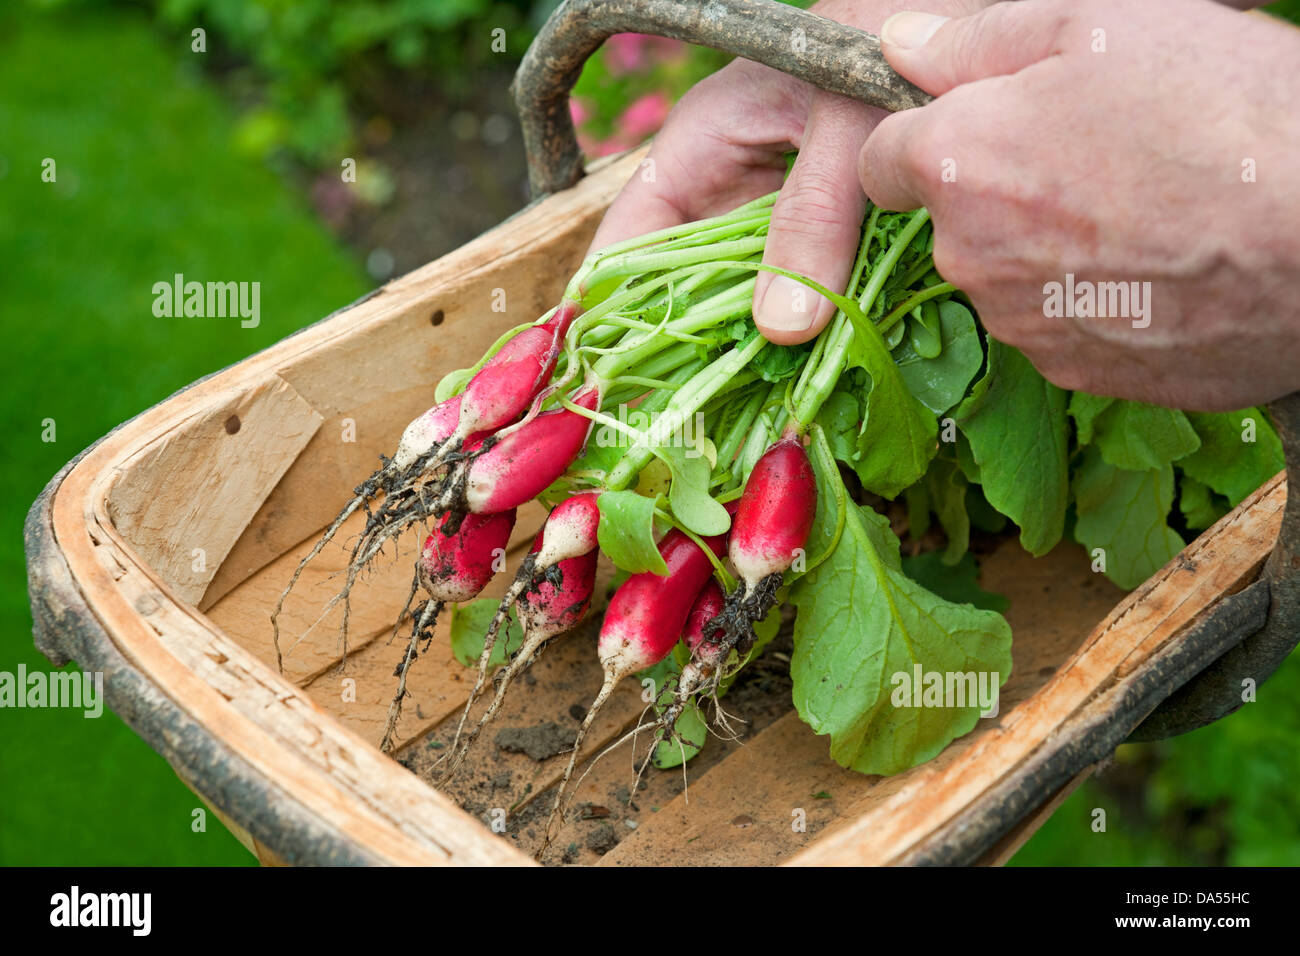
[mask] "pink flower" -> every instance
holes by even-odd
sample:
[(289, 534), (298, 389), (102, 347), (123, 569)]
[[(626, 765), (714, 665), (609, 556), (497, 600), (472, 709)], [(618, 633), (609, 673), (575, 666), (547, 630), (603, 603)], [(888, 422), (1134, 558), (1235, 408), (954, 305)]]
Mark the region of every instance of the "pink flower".
[(616, 75), (641, 70), (645, 64), (647, 43), (650, 38), (645, 34), (623, 33), (611, 36), (604, 44), (605, 58), (611, 72)]
[(590, 114), (585, 104), (578, 98), (572, 97), (569, 102), (570, 114), (575, 127), (579, 127), (586, 121)]
[(645, 34), (625, 33), (611, 36), (604, 45), (604, 56), (611, 73), (617, 75), (645, 70), (657, 62), (677, 60), (686, 54), (686, 45), (680, 41)]
[(619, 119), (620, 136), (627, 140), (636, 142), (659, 130), (671, 109), (671, 103), (664, 93), (657, 91), (642, 96), (630, 104)]

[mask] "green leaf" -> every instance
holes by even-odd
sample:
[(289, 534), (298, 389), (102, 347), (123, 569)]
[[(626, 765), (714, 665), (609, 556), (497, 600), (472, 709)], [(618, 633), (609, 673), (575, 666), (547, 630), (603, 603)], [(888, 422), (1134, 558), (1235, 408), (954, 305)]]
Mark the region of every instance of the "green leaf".
[(850, 504), (843, 535), (828, 560), (794, 584), (789, 597), (798, 609), (792, 670), (794, 703), (802, 719), (820, 734), (831, 735), (831, 756), (840, 764), (864, 773), (896, 774), (931, 758), (957, 737), (973, 729), (979, 717), (979, 702), (966, 702), (966, 706), (895, 707), (898, 674), (909, 681), (917, 664), (927, 673), (996, 672), (999, 686), (1011, 671), (1011, 631), (999, 613), (947, 602), (902, 573), (897, 541), (883, 516)]
[[(454, 655), (464, 666), (476, 666), (482, 651), (488, 627), (498, 608), (498, 603), (495, 599), (483, 598), (459, 605), (452, 605), (451, 646)], [(498, 635), (491, 658), (491, 666), (503, 665), (522, 642), (523, 635), (512, 608), (506, 625)]]
[[(814, 345), (815, 338), (799, 345), (782, 345), (770, 344), (759, 353), (750, 363), (748, 367), (757, 373), (765, 381), (775, 383), (789, 378), (802, 368)], [(747, 318), (732, 323), (727, 329), (731, 337), (739, 342), (745, 342), (753, 335), (754, 327), (751, 319)]]
[(968, 481), (973, 485), (977, 485), (981, 482), (980, 469), (974, 458), (969, 439), (959, 430), (956, 434), (955, 448), (957, 463)]
[(930, 528), (931, 504), (926, 481), (922, 481), (906, 488), (903, 494), (908, 516), (908, 534), (909, 540), (915, 542), (920, 540)]
[[(696, 704), (692, 702), (683, 709), (674, 730), (682, 738), (680, 746), (676, 741), (656, 743), (652, 761), (658, 769), (668, 769), (679, 766), (699, 753), (707, 738), (707, 723)], [(657, 664), (640, 672), (636, 676), (639, 683), (650, 678), (656, 697), (654, 705), (656, 716), (660, 716), (675, 698), (675, 689), (679, 679), (683, 662), (690, 658), (683, 644), (678, 643), (671, 654)]]
[(599, 548), (618, 567), (630, 573), (650, 571), (659, 575), (667, 575), (668, 568), (658, 549), (655, 538), (654, 517), (656, 501), (632, 491), (605, 491), (597, 500), (601, 518), (597, 530)]
[(865, 400), (864, 419), (857, 440), (857, 449), (853, 466), (866, 490), (891, 499), (923, 476), (936, 450), (937, 422), (933, 413), (913, 396), (875, 326), (868, 323), (855, 323), (848, 365), (864, 368), (870, 377), (871, 384)]
[(1189, 528), (1193, 530), (1201, 530), (1211, 526), (1232, 509), (1225, 498), (1214, 493), (1209, 486), (1184, 473), (1179, 480), (1179, 507)]
[(672, 469), (672, 482), (669, 494), (669, 503), (674, 516), (685, 527), (701, 536), (711, 536), (724, 533), (730, 528), (730, 518), (724, 506), (710, 496), (709, 487), (712, 470), (706, 457), (690, 449), (673, 446), (656, 448), (654, 453)]
[(948, 539), (946, 547), (941, 555), (946, 564), (955, 564), (969, 549), (970, 520), (966, 508), (967, 481), (954, 460), (937, 457), (926, 475), (925, 482), (931, 507), (934, 511)]
[(669, 769), (677, 767), (696, 756), (702, 749), (707, 739), (708, 733), (707, 722), (696, 704), (693, 702), (686, 705), (678, 718), (675, 729), (679, 740), (658, 742), (652, 762), (657, 769)]
[(1093, 440), (1106, 462), (1118, 468), (1136, 471), (1158, 469), (1196, 451), (1201, 443), (1184, 412), (1150, 404), (1116, 399), (1092, 421)]
[(901, 566), (905, 574), (930, 591), (948, 601), (959, 604), (969, 604), (982, 609), (1003, 613), (1009, 608), (1010, 602), (1005, 596), (984, 590), (979, 585), (979, 566), (974, 554), (967, 550), (955, 564), (946, 564), (941, 553), (936, 551), (904, 558)]
[(959, 302), (948, 300), (938, 305), (942, 342), (942, 348), (936, 358), (927, 358), (918, 353), (910, 336), (894, 352), (895, 361), (911, 393), (931, 411), (941, 414), (960, 402), (972, 380), (978, 373), (984, 361), (984, 352), (973, 316), (967, 308)]
[(943, 341), (938, 303), (931, 300), (923, 303), (913, 314), (912, 321), (908, 323), (908, 340), (913, 350), (921, 359), (930, 360), (937, 358), (943, 350)]
[(1074, 537), (1090, 552), (1100, 547), (1105, 553), (1105, 575), (1122, 588), (1136, 588), (1177, 554), (1184, 546), (1183, 539), (1166, 523), (1173, 501), (1173, 468), (1169, 465), (1145, 471), (1120, 470), (1106, 462), (1095, 445), (1086, 450), (1074, 480), (1073, 488), (1077, 513)]
[(1076, 391), (1071, 394), (1068, 408), (1069, 414), (1075, 421), (1079, 444), (1090, 444), (1093, 440), (1093, 428), (1097, 417), (1107, 410), (1116, 399)]
[[(1187, 413), (1187, 417), (1201, 440), (1201, 447), (1197, 452), (1179, 461), (1180, 468), (1228, 499), (1233, 508), (1283, 468), (1285, 461), (1280, 440), (1260, 409), (1252, 408), (1243, 411), (1227, 413)], [(1254, 442), (1247, 441), (1253, 432)]]
[(815, 419), (824, 431), (829, 446), (835, 458), (851, 466), (857, 449), (856, 441), (861, 422), (861, 405), (857, 397), (845, 391), (835, 390), (824, 402)]
[(984, 495), (980, 485), (972, 483), (967, 486), (965, 505), (972, 527), (988, 533), (999, 534), (1006, 528), (1007, 518), (990, 505)]
[(468, 367), (454, 370), (446, 374), (439, 382), (435, 388), (434, 398), (436, 403), (441, 403), (462, 392), (474, 374), (474, 370)]
[(972, 390), (972, 394), (953, 414), (969, 442), (982, 488), (988, 502), (1019, 525), (1021, 543), (1031, 554), (1040, 555), (1050, 550), (1062, 537), (1068, 498), (1068, 427), (1066, 417), (1066, 392), (1047, 382), (1018, 350), (989, 339), (990, 374)]

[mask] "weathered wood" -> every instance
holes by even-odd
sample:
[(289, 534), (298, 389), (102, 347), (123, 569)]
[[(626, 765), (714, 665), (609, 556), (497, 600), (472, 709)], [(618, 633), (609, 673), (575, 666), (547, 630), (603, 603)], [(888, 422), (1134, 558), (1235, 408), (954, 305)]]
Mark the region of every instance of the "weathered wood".
[(700, 3), (696, 0), (566, 0), (539, 31), (520, 65), (512, 88), (521, 120), (533, 195), (546, 195), (572, 186), (582, 175), (582, 160), (568, 106), (569, 93), (589, 56), (611, 35), (625, 32), (648, 33), (710, 47), (781, 70), (821, 88), (893, 111), (923, 105), (933, 98), (894, 72), (882, 55), (878, 37), (818, 15), (770, 0), (730, 0), (726, 3)]
[(273, 376), (249, 391), (238, 392), (204, 410), (199, 420), (141, 451), (138, 457), (124, 461), (134, 480), (121, 484), (109, 502), (109, 512), (116, 528), (138, 553), (168, 581), (184, 601), (196, 603), (261, 504), (263, 495), (275, 486), (319, 428), (322, 418), (286, 381)]

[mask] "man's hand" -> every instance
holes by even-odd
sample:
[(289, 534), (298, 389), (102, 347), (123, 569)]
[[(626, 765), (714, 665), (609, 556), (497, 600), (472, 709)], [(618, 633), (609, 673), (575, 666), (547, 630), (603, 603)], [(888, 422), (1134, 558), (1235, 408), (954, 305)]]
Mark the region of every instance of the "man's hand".
[[(722, 212), (776, 189), (783, 190), (774, 208), (764, 262), (801, 273), (832, 289), (842, 290), (847, 283), (859, 241), (865, 201), (856, 173), (859, 152), (869, 134), (888, 113), (820, 90), (780, 72), (749, 61), (738, 60), (696, 85), (678, 104), (655, 139), (649, 157), (654, 160), (654, 182), (635, 176), (614, 201), (592, 244), (593, 250), (621, 239)], [(769, 339), (780, 344), (800, 342), (815, 336), (834, 314), (832, 303), (790, 279), (759, 272), (754, 295), (755, 322)], [(817, 14), (876, 33), (890, 14), (909, 7), (956, 15), (980, 9), (987, 0), (827, 0), (812, 7)], [(798, 148), (799, 157), (784, 187), (785, 153)]]
[[(1300, 60), (1300, 30), (1201, 0), (1023, 0), (948, 21), (910, 12), (893, 18), (883, 27), (883, 49), (896, 70), (940, 99), (923, 108), (891, 116), (880, 123), (862, 151), (859, 173), (868, 196), (888, 209), (928, 207), (935, 223), (937, 269), (969, 294), (992, 335), (1022, 349), (1047, 378), (1063, 387), (1202, 410), (1236, 409), (1300, 388), (1300, 178), (1296, 176), (1300, 136), (1293, 75)], [(1127, 317), (1085, 317), (1084, 288), (1117, 290), (1120, 281), (1144, 296), (1142, 317), (1131, 300)], [(1063, 316), (1048, 294), (1073, 287), (1076, 297)]]

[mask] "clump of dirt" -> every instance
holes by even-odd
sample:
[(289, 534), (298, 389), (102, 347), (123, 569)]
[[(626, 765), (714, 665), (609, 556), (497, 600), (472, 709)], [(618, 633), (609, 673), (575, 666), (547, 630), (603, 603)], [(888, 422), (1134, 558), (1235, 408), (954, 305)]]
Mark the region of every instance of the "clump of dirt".
[(588, 834), (585, 842), (588, 849), (597, 854), (602, 856), (612, 850), (618, 843), (618, 835), (614, 827), (609, 822), (600, 825)]
[(504, 728), (498, 732), (495, 741), (498, 748), (509, 753), (524, 753), (535, 761), (540, 762), (570, 750), (573, 742), (572, 730), (564, 728), (554, 722), (548, 722), (532, 727), (518, 727)]

